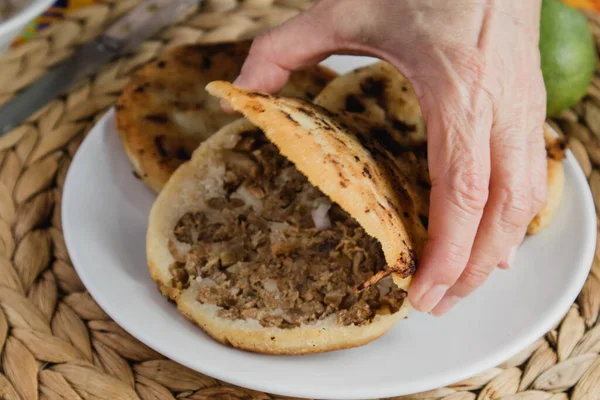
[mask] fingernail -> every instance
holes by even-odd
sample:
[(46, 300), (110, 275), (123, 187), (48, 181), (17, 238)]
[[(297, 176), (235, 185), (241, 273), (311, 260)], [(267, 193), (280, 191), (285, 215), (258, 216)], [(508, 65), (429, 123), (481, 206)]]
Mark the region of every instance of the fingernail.
[(516, 257), (517, 247), (513, 247), (510, 251), (506, 259), (506, 261), (501, 262), (499, 265), (500, 268), (505, 269), (509, 269), (514, 264)]
[(439, 303), (431, 312), (432, 315), (436, 316), (440, 316), (447, 313), (449, 311), (456, 305), (460, 299), (460, 297), (452, 295), (453, 296), (448, 296), (442, 299)]
[(418, 304), (418, 308), (423, 312), (430, 312), (440, 301), (444, 296), (448, 290), (450, 286), (440, 284), (434, 286), (419, 299)]

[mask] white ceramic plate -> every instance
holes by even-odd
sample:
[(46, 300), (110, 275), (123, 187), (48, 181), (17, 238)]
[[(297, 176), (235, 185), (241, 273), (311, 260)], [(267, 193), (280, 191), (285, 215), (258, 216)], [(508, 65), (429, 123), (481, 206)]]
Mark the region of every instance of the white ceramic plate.
[[(551, 227), (537, 236), (526, 239), (511, 270), (497, 270), (483, 287), (442, 318), (413, 314), (379, 340), (361, 348), (310, 356), (264, 356), (240, 351), (218, 344), (181, 316), (158, 292), (147, 271), (145, 255), (145, 236), (149, 211), (155, 195), (134, 177), (116, 133), (112, 110), (97, 125), (85, 140), (72, 162), (63, 194), (63, 227), (68, 250), (79, 275), (89, 291), (103, 309), (128, 332), (155, 350), (180, 363), (208, 375), (240, 386), (276, 394), (303, 397), (335, 399), (358, 399), (404, 395), (448, 385), (500, 364), (546, 333), (567, 311), (583, 285), (592, 262), (596, 239), (596, 220), (593, 202), (587, 182), (571, 153), (566, 158), (566, 188), (559, 212)], [(332, 57), (325, 63), (342, 72), (371, 61), (354, 57)]]

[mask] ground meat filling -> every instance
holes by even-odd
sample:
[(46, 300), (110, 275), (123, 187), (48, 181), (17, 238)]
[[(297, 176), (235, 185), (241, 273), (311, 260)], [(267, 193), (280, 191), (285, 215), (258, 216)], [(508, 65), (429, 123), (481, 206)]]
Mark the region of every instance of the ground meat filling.
[(225, 154), (226, 173), (223, 182), (223, 196), (207, 200), (207, 210), (185, 214), (174, 229), (174, 236), (179, 241), (192, 246), (185, 259), (180, 258), (171, 268), (174, 286), (187, 287), (193, 278), (202, 277), (197, 301), (221, 307), (217, 315), (232, 320), (256, 319), (265, 327), (291, 328), (313, 323), (332, 317), (341, 325), (361, 325), (370, 322), (383, 305), (394, 313), (400, 308), (406, 296), (389, 278), (359, 293), (354, 288), (385, 266), (385, 259), (378, 241), (367, 235), (357, 222), (316, 188), (266, 139), (261, 131), (244, 132), (233, 150)]

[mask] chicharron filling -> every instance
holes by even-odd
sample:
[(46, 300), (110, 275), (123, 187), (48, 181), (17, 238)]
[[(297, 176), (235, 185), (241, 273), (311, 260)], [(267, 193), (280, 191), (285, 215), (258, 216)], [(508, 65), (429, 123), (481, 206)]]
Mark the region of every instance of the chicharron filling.
[(358, 223), (314, 186), (258, 131), (243, 132), (235, 148), (223, 154), (226, 170), (221, 197), (206, 199), (207, 207), (201, 211), (187, 213), (179, 221), (174, 230), (176, 241), (192, 245), (185, 257), (174, 255), (178, 261), (171, 266), (174, 285), (184, 288), (194, 279), (201, 277), (197, 302), (219, 306), (218, 317), (234, 320), (256, 319), (265, 327), (292, 328), (333, 317), (339, 325), (361, 325), (369, 322), (383, 306), (396, 313), (407, 295), (388, 278), (376, 285), (357, 293), (355, 287), (386, 266), (384, 256), (377, 240), (367, 235)]

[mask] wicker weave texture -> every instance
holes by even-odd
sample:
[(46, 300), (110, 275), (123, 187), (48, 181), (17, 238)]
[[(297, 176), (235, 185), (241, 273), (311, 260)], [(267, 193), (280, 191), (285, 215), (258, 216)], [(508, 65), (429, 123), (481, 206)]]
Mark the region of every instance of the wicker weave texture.
[[(90, 128), (116, 100), (131, 74), (169, 47), (189, 42), (214, 42), (249, 38), (284, 21), (310, 6), (311, 0), (215, 0), (206, 2), (202, 10), (162, 32), (156, 39), (145, 42), (135, 53), (107, 65), (95, 76), (80, 83), (65, 96), (51, 102), (22, 125), (0, 139), (0, 399), (143, 399), (270, 399), (279, 397), (232, 386), (192, 371), (162, 356), (133, 338), (107, 316), (85, 290), (72, 265), (63, 240), (60, 212), (61, 194), (65, 176), (74, 153)], [(600, 400), (600, 326), (597, 322), (600, 306), (600, 260), (597, 253), (590, 276), (578, 299), (560, 324), (512, 360), (472, 378), (448, 387), (401, 398), (405, 399), (482, 400)], [(32, 40), (13, 50), (0, 60), (0, 103), (5, 101), (71, 52), (74, 46), (94, 38), (109, 24), (136, 4), (140, 0), (114, 0), (80, 9)], [(600, 213), (600, 125), (600, 76), (590, 88), (588, 96), (578, 105), (550, 122), (559, 133), (568, 137), (571, 148), (587, 175)], [(594, 31), (600, 35), (600, 18), (589, 14)]]

